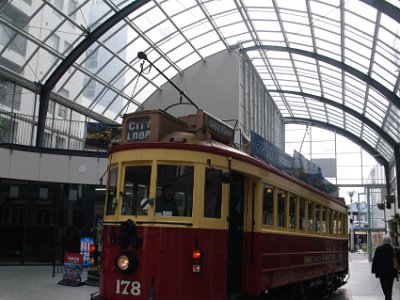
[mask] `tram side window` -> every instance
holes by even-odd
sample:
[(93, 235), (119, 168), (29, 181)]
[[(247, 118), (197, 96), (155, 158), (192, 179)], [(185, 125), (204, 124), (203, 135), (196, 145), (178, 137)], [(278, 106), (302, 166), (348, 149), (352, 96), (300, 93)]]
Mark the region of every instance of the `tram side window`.
[(326, 228), (324, 232), (324, 233), (329, 234), (330, 234), (331, 230), (331, 210), (329, 208), (325, 208), (325, 212), (324, 215), (326, 220), (325, 223)]
[(327, 217), (328, 211), (326, 207), (322, 207), (322, 233), (325, 234), (329, 231), (327, 231), (328, 229), (328, 219)]
[(274, 211), (274, 187), (270, 185), (264, 183), (263, 188), (263, 224), (272, 226), (274, 225), (273, 221)]
[(339, 213), (338, 216), (338, 233), (341, 237), (344, 233), (343, 222), (343, 214)]
[(204, 217), (211, 218), (221, 218), (221, 209), (222, 187), (222, 171), (213, 169), (207, 168), (205, 174), (204, 197)]
[(329, 215), (328, 213), (329, 222), (329, 226), (328, 228), (329, 232), (328, 232), (329, 234), (333, 234), (333, 227), (335, 223), (334, 217), (334, 213), (335, 213), (333, 209), (329, 209)]
[(312, 201), (308, 201), (308, 231), (309, 233), (313, 233), (315, 228), (315, 213), (314, 215), (315, 210), (315, 206), (313, 202)]
[(181, 216), (190, 217), (192, 216), (194, 172), (194, 167), (181, 165), (158, 165), (157, 178), (156, 216)]
[(297, 196), (294, 194), (290, 193), (289, 196), (289, 228), (294, 229), (296, 228), (297, 215), (296, 212)]
[(338, 235), (338, 213), (339, 212), (335, 211), (333, 213), (333, 233), (334, 235)]
[(151, 166), (130, 166), (125, 168), (125, 175), (123, 195), (121, 214), (124, 215), (147, 215), (149, 206), (149, 199), (148, 201), (149, 191), (151, 170)]
[(305, 213), (305, 199), (300, 197), (299, 200), (299, 230), (304, 231), (306, 226)]
[(278, 188), (277, 193), (277, 198), (278, 206), (277, 217), (278, 227), (286, 227), (286, 193), (287, 195), (286, 191), (280, 190)]
[(316, 233), (320, 234), (322, 230), (321, 229), (321, 205), (317, 204), (315, 206), (315, 220), (316, 228), (315, 226)]
[(107, 203), (106, 215), (111, 215), (115, 214), (115, 212), (117, 204), (117, 188), (118, 172), (118, 168), (111, 168), (109, 172), (108, 178), (107, 191), (106, 195)]

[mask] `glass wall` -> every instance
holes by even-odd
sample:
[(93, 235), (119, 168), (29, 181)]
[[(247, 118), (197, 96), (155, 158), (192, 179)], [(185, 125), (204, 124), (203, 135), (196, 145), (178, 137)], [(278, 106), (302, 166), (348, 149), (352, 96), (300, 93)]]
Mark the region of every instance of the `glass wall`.
[(0, 264), (52, 264), (55, 258), (54, 253), (58, 254), (57, 260), (61, 260), (63, 251), (80, 253), (80, 237), (97, 237), (97, 225), (103, 214), (105, 189), (98, 189), (94, 186), (73, 184), (32, 182), (18, 180), (0, 179), (0, 237)]

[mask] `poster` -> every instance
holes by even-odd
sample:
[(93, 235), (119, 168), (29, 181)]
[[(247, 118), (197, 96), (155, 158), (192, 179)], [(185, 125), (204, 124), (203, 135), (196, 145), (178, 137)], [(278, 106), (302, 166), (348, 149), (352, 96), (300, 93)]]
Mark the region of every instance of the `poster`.
[(83, 258), (81, 254), (73, 253), (65, 253), (64, 258), (64, 269), (63, 278), (58, 284), (73, 286), (78, 286), (81, 284), (82, 278), (83, 264), (82, 266), (83, 260)]

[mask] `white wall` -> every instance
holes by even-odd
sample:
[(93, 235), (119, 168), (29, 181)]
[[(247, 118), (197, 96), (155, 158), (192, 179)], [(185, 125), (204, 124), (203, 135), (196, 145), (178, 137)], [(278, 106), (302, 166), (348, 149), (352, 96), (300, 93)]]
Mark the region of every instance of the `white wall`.
[[(61, 155), (14, 150), (0, 148), (0, 178), (4, 178), (35, 181), (56, 182), (82, 184), (92, 184), (97, 185), (101, 176), (105, 173), (109, 161), (105, 158)], [(107, 179), (105, 175), (103, 179), (103, 185)]]

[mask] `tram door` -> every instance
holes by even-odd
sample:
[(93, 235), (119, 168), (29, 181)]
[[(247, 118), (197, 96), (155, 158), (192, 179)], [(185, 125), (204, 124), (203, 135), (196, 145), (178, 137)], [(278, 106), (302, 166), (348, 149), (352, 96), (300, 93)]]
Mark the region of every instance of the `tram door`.
[(245, 177), (237, 173), (233, 173), (233, 179), (230, 185), (229, 218), (228, 262), (227, 275), (228, 283), (227, 281), (228, 296), (236, 294), (241, 292), (242, 283), (243, 245), (244, 212), (245, 182)]

